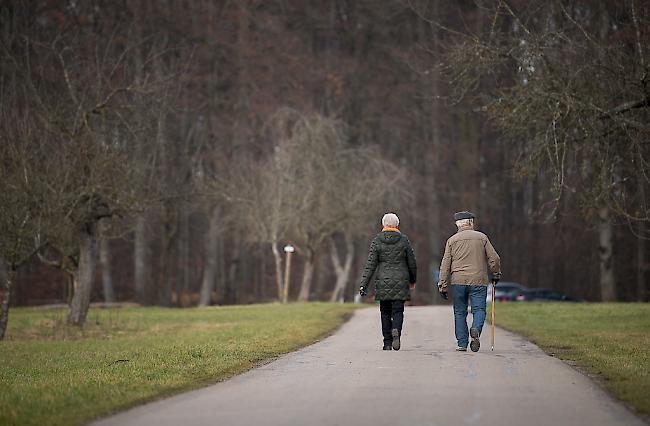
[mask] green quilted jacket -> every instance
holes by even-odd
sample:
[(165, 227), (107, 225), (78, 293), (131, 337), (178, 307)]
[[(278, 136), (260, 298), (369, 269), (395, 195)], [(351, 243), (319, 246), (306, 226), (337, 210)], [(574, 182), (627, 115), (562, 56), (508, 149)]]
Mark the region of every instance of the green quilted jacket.
[(367, 287), (373, 275), (377, 270), (375, 280), (376, 300), (410, 300), (409, 283), (416, 283), (417, 275), (416, 259), (408, 237), (400, 232), (394, 231), (382, 231), (372, 240), (367, 261), (362, 275), (361, 286)]

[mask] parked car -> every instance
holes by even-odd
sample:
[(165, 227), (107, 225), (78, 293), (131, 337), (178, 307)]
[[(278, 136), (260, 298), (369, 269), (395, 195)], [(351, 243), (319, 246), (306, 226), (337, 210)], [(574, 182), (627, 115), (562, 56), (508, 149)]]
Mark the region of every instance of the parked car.
[(525, 289), (516, 295), (516, 301), (521, 301), (554, 302), (564, 301), (569, 302), (579, 302), (580, 300), (571, 297), (559, 291), (543, 288), (536, 288), (534, 289)]
[[(527, 289), (527, 288), (519, 283), (503, 281), (497, 284), (495, 292), (495, 299), (500, 302), (509, 301), (515, 301), (517, 296)], [(488, 285), (487, 302), (490, 302), (492, 298), (492, 284)]]

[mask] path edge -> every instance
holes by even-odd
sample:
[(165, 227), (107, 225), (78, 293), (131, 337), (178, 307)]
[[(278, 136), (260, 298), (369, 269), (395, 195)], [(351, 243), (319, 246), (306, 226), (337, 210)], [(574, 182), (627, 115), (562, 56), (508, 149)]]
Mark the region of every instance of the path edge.
[[(559, 361), (565, 365), (583, 376), (591, 382), (606, 395), (614, 401), (619, 404), (632, 415), (636, 417), (643, 422), (650, 425), (650, 414), (641, 413), (633, 406), (619, 398), (607, 389), (606, 384), (606, 379), (602, 376), (590, 373), (576, 363), (568, 359), (565, 359), (552, 352), (550, 352), (538, 343), (534, 341), (529, 337), (521, 333), (514, 331), (502, 326), (496, 326), (503, 331), (518, 336), (536, 347), (548, 356)], [(491, 324), (488, 320), (485, 322)]]
[(89, 419), (79, 424), (89, 426), (114, 416), (145, 405), (181, 395), (182, 394), (201, 390), (216, 384), (223, 383), (236, 377), (267, 365), (296, 352), (300, 351), (317, 344), (334, 335), (354, 317), (357, 311), (368, 309), (369, 307), (360, 307), (352, 311), (342, 315), (340, 323), (334, 328), (318, 336), (312, 341), (304, 345), (297, 347), (292, 350), (254, 363), (248, 368), (238, 371), (216, 380), (209, 380), (194, 382), (190, 387), (184, 386), (177, 388), (173, 388), (149, 398), (144, 398), (115, 409), (103, 415)]

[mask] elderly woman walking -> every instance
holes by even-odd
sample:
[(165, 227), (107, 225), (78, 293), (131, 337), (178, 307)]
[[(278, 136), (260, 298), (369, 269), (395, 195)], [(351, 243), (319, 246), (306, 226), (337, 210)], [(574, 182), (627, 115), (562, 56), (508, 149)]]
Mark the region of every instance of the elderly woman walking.
[(410, 299), (410, 289), (414, 288), (417, 277), (417, 269), (415, 256), (408, 237), (399, 231), (399, 217), (393, 213), (386, 213), (382, 219), (383, 231), (376, 235), (371, 243), (368, 258), (363, 273), (359, 291), (362, 296), (366, 295), (369, 283), (376, 269), (375, 288), (376, 292), (375, 299), (380, 302), (380, 308), (383, 339), (383, 350), (399, 350), (401, 345), (400, 339), (403, 321), (404, 303)]

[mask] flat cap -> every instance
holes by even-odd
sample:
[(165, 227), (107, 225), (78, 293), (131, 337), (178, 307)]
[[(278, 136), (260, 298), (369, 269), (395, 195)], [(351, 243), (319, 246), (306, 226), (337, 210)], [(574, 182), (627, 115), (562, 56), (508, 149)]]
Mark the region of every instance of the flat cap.
[(475, 217), (476, 216), (472, 213), (468, 211), (462, 211), (460, 212), (456, 212), (454, 215), (454, 221), (456, 221), (466, 219), (474, 219)]

